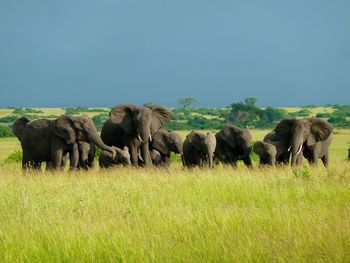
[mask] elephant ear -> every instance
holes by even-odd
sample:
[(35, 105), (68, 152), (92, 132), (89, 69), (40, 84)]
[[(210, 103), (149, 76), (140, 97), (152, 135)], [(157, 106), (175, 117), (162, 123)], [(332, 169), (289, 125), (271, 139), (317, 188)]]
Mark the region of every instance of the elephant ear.
[(169, 122), (170, 122), (171, 117), (171, 113), (169, 109), (168, 108), (156, 105), (148, 105), (146, 107), (152, 110), (152, 120), (150, 128), (151, 129), (151, 133), (152, 135), (163, 125)]
[(74, 144), (76, 141), (76, 136), (75, 132), (73, 128), (73, 117), (70, 115), (62, 115), (54, 121), (53, 133), (57, 136), (63, 139), (64, 139), (67, 144)]
[(276, 126), (275, 130), (274, 128), (277, 137), (286, 140), (290, 140), (292, 136), (292, 127), (294, 123), (295, 119), (287, 119), (280, 121)]
[(164, 155), (168, 155), (170, 152), (168, 148), (168, 139), (165, 133), (157, 131), (154, 135), (151, 144), (152, 144), (152, 148), (156, 149), (158, 151)]
[(327, 121), (320, 119), (311, 119), (312, 124), (310, 129), (311, 131), (310, 135), (308, 139), (308, 145), (311, 145), (315, 143), (316, 142), (325, 140), (331, 135), (333, 128)]
[(253, 149), (253, 151), (259, 156), (263, 156), (266, 150), (263, 143), (264, 142), (258, 141), (254, 144)]
[(227, 144), (231, 147), (234, 148), (237, 146), (237, 138), (236, 138), (239, 132), (239, 131), (238, 127), (232, 125), (228, 125), (230, 126), (227, 126), (218, 134), (221, 139)]
[(126, 132), (130, 134), (134, 132), (134, 126), (132, 120), (133, 115), (134, 111), (137, 107), (136, 105), (130, 104), (122, 104), (124, 105), (119, 105), (113, 108), (109, 114), (110, 118), (112, 122), (120, 125)]

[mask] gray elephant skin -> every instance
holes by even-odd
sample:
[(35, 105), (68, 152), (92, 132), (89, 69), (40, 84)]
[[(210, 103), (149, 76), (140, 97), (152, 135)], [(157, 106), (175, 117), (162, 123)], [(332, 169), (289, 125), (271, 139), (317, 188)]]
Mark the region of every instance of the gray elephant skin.
[(126, 146), (122, 149), (121, 149), (117, 147), (113, 146), (111, 147), (115, 150), (116, 154), (113, 158), (113, 156), (110, 152), (103, 150), (100, 155), (99, 158), (99, 166), (102, 168), (108, 168), (119, 165), (125, 165), (123, 166), (129, 165), (131, 164), (129, 151), (127, 147)]
[(301, 163), (297, 160), (303, 155), (308, 161), (310, 165), (317, 165), (318, 158), (322, 160), (323, 164), (327, 167), (329, 163), (329, 149), (332, 139), (332, 126), (325, 120), (314, 118), (307, 118), (303, 119), (287, 119), (282, 121), (276, 126), (275, 131), (277, 136), (287, 142), (290, 142), (291, 148), (290, 147), (291, 155), (291, 161), (292, 167)]
[[(287, 165), (289, 164), (290, 156), (290, 151), (291, 147), (290, 140), (288, 140), (284, 139), (284, 136), (278, 135), (277, 135), (275, 130), (273, 130), (266, 135), (263, 140), (264, 142), (269, 143), (275, 146), (276, 150), (276, 164)], [(297, 162), (301, 162), (300, 158)]]
[(120, 148), (127, 146), (129, 150), (131, 158), (131, 162), (134, 166), (138, 166), (138, 152), (140, 151), (146, 166), (152, 165), (149, 149), (149, 141), (152, 140), (152, 137), (161, 126), (169, 122), (171, 117), (170, 110), (161, 106), (153, 105), (145, 107), (141, 107), (131, 104), (125, 104), (116, 106), (112, 109), (109, 115), (109, 119), (104, 124), (101, 133), (102, 140), (108, 145)]
[(243, 129), (238, 127), (234, 125), (227, 125), (215, 135), (217, 144), (215, 151), (215, 156), (216, 160), (221, 162), (225, 164), (231, 164), (232, 166), (236, 166), (238, 160), (242, 160), (246, 166), (251, 167), (252, 163), (250, 156), (251, 150), (252, 137), (248, 129)]
[(62, 168), (64, 157), (69, 152), (70, 164), (70, 168), (77, 168), (79, 164), (79, 155), (78, 142), (81, 141), (89, 143), (93, 143), (102, 149), (109, 151), (113, 154), (115, 154), (115, 150), (103, 143), (91, 119), (87, 116), (82, 116), (62, 115), (55, 120), (41, 119), (31, 121), (24, 117), (18, 119), (11, 128), (21, 143), (23, 153), (22, 158), (22, 168), (26, 170), (27, 168), (40, 169), (42, 162), (48, 162), (48, 168), (55, 169), (53, 170)]
[(183, 144), (183, 165), (186, 167), (191, 167), (198, 166), (202, 167), (207, 166), (210, 168), (214, 168), (214, 160), (213, 162), (215, 147), (216, 149), (216, 139), (214, 135), (210, 133), (205, 134), (198, 132), (193, 131), (189, 134), (188, 134)]
[(170, 158), (171, 152), (182, 155), (183, 151), (183, 141), (181, 137), (178, 133), (172, 131), (168, 131), (163, 129), (159, 129), (153, 136), (150, 144), (151, 158), (154, 165), (159, 166), (170, 167)]
[(78, 168), (86, 170), (94, 167), (94, 160), (95, 156), (96, 148), (94, 144), (90, 142), (78, 141), (78, 145), (79, 159)]
[(273, 144), (261, 141), (257, 141), (254, 145), (253, 147), (253, 151), (259, 156), (260, 161), (260, 165), (265, 166), (267, 165), (274, 166), (276, 162), (276, 155), (277, 151), (275, 146)]

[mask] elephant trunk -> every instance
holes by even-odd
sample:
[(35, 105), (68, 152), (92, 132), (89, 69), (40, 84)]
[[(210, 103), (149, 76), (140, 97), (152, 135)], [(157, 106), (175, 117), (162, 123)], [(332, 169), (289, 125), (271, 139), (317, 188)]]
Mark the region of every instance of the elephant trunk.
[(89, 138), (93, 144), (94, 144), (100, 148), (100, 149), (105, 150), (113, 154), (113, 159), (116, 155), (116, 152), (114, 148), (109, 146), (104, 143), (99, 135), (96, 130), (89, 133)]
[(149, 125), (143, 124), (142, 126), (141, 123), (139, 129), (137, 129), (137, 137), (142, 144), (143, 144), (149, 141), (152, 141), (151, 133)]
[(302, 152), (303, 140), (299, 138), (302, 136), (293, 136), (291, 144), (292, 159), (291, 162), (292, 166), (295, 166), (297, 163), (298, 156), (303, 153)]

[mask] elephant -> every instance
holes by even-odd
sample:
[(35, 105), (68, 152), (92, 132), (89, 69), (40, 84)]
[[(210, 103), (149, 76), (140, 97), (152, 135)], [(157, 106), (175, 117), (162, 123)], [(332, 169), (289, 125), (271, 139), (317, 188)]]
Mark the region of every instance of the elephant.
[(328, 150), (332, 140), (332, 135), (333, 127), (325, 120), (314, 118), (306, 118), (302, 119), (285, 119), (278, 123), (275, 129), (276, 134), (280, 139), (290, 143), (291, 159), (291, 165), (294, 166), (300, 164), (301, 153), (307, 159), (310, 165), (317, 165), (318, 159), (321, 159), (326, 168), (329, 164), (329, 152)]
[(79, 164), (79, 155), (78, 142), (92, 142), (102, 149), (110, 152), (115, 156), (115, 150), (103, 143), (91, 119), (87, 116), (62, 115), (55, 120), (39, 119), (32, 121), (25, 117), (19, 118), (13, 125), (12, 130), (21, 143), (23, 153), (22, 156), (22, 167), (24, 171), (29, 168), (40, 169), (42, 162), (47, 162), (49, 169), (62, 169), (65, 154), (69, 153), (70, 163), (70, 168), (77, 168)]
[[(153, 136), (150, 145), (151, 157), (153, 164), (159, 166), (170, 167), (170, 156), (171, 152), (182, 155), (183, 151), (183, 141), (181, 137), (178, 133), (172, 131), (168, 131), (163, 129), (159, 129)], [(158, 159), (160, 154), (160, 160)]]
[(216, 149), (216, 139), (214, 135), (210, 133), (204, 134), (196, 131), (192, 131), (191, 133), (187, 135), (185, 140), (183, 143), (183, 157), (182, 159), (184, 167), (188, 167), (190, 168), (196, 166), (202, 167), (207, 166), (210, 168), (214, 168), (214, 162), (213, 162), (215, 147)]
[(276, 155), (277, 151), (275, 145), (273, 145), (273, 144), (261, 141), (257, 141), (254, 145), (253, 147), (253, 151), (259, 156), (260, 160), (260, 165), (267, 165), (274, 166), (276, 162)]
[[(290, 156), (290, 152), (291, 146), (290, 141), (286, 140), (284, 140), (277, 135), (275, 130), (273, 130), (266, 135), (263, 140), (265, 142), (274, 145), (276, 149), (276, 164), (280, 164), (287, 165), (289, 164)], [(302, 160), (299, 159), (298, 162), (300, 163)]]
[[(79, 156), (79, 159), (77, 167), (71, 167), (72, 170), (74, 168), (87, 170), (94, 167), (94, 160), (96, 148), (94, 144), (92, 143), (85, 142), (81, 141), (78, 141), (74, 147), (77, 147), (78, 152)], [(69, 153), (67, 152), (62, 158), (62, 164), (61, 168), (65, 168), (67, 161)], [(47, 169), (51, 170), (52, 169), (53, 165), (52, 161), (47, 161)]]
[(156, 166), (165, 166), (162, 158), (162, 154), (157, 150), (156, 149), (152, 149), (150, 152), (151, 157), (153, 165)]
[(129, 151), (127, 147), (126, 146), (122, 149), (118, 148), (119, 147), (112, 146), (112, 147), (116, 152), (116, 154), (113, 158), (113, 156), (110, 152), (103, 150), (100, 155), (99, 158), (99, 164), (101, 168), (107, 168), (112, 167), (118, 165), (129, 165), (131, 164)]
[(78, 168), (80, 169), (84, 169), (86, 170), (94, 167), (94, 160), (96, 149), (95, 145), (92, 143), (85, 142), (83, 141), (79, 141), (78, 143), (79, 159)]
[(221, 162), (225, 164), (230, 164), (235, 167), (238, 160), (243, 160), (244, 164), (248, 167), (252, 167), (252, 162), (250, 157), (251, 149), (251, 145), (252, 137), (248, 129), (243, 129), (238, 127), (234, 125), (227, 125), (215, 135), (217, 143), (214, 155), (215, 155), (216, 162)]
[(141, 107), (131, 104), (124, 104), (116, 106), (112, 109), (109, 115), (109, 119), (104, 124), (101, 133), (101, 138), (107, 145), (122, 148), (126, 146), (129, 148), (132, 166), (138, 166), (138, 153), (140, 150), (142, 158), (145, 162), (145, 166), (153, 165), (150, 156), (149, 147), (149, 143), (152, 139), (152, 137), (161, 126), (169, 122), (171, 117), (170, 110), (164, 107), (155, 105), (150, 105), (145, 107)]

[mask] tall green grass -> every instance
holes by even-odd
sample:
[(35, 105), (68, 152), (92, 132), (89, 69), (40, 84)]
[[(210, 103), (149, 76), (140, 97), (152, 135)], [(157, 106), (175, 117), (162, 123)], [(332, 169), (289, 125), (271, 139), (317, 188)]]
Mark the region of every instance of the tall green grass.
[(0, 166), (0, 262), (330, 262), (350, 262), (350, 163), (339, 160), (331, 169), (302, 167), (297, 169), (283, 168), (248, 169), (241, 166), (234, 170), (230, 167), (219, 166), (214, 170), (198, 169), (184, 170), (177, 163), (168, 170), (123, 168), (104, 171), (93, 170), (87, 173), (30, 174), (26, 176), (20, 175), (20, 168), (12, 164)]

